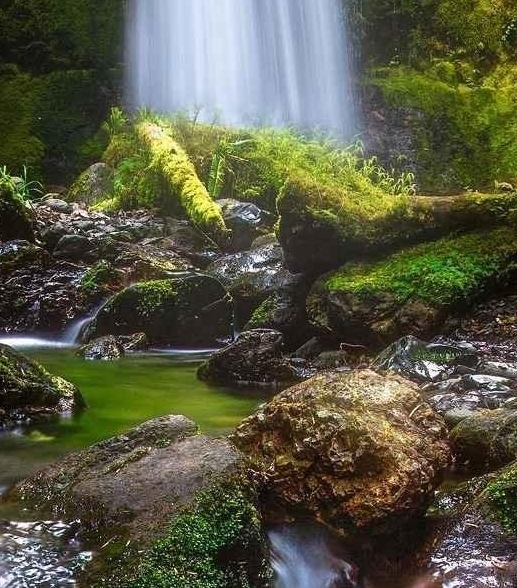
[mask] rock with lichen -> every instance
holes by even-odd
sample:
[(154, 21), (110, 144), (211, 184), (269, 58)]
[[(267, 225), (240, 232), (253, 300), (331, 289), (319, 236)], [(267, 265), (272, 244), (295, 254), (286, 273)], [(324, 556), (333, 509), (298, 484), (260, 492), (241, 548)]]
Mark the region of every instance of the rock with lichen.
[(250, 458), (255, 475), (269, 508), (313, 516), (344, 534), (393, 532), (424, 511), (450, 460), (444, 421), (421, 397), (415, 385), (396, 375), (381, 376), (369, 370), (348, 373), (329, 372), (292, 387), (278, 395), (243, 422), (232, 437), (233, 443)]

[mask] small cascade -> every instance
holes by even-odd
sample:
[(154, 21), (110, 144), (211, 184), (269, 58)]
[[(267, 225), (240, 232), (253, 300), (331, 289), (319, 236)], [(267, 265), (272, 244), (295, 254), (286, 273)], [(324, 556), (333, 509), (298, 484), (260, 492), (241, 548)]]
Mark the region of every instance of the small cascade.
[(345, 559), (346, 555), (343, 549), (323, 526), (310, 525), (286, 525), (272, 529), (268, 534), (271, 550), (271, 562), (275, 575), (275, 588), (359, 588), (358, 569)]
[(96, 306), (93, 311), (83, 318), (75, 320), (67, 327), (63, 333), (61, 340), (65, 345), (72, 346), (81, 342), (81, 336), (96, 317), (98, 313), (104, 305), (104, 300), (100, 305)]

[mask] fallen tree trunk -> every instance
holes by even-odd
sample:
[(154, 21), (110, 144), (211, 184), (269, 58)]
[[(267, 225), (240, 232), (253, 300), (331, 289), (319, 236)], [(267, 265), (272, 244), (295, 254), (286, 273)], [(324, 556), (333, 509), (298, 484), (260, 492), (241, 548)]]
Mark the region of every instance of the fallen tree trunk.
[(391, 255), (380, 261), (345, 264), (342, 268), (321, 277), (313, 286), (307, 300), (307, 311), (310, 322), (323, 332), (342, 342), (363, 344), (380, 349), (404, 335), (410, 334), (424, 339), (435, 336), (451, 313), (463, 312), (473, 303), (481, 298), (515, 283), (517, 276), (517, 227), (503, 227), (495, 229), (477, 231), (407, 248)]
[(136, 134), (143, 146), (149, 153), (152, 167), (165, 181), (172, 192), (178, 199), (188, 218), (201, 230), (209, 235), (219, 244), (226, 244), (229, 235), (229, 231), (222, 216), (220, 209), (210, 197), (207, 190), (198, 177), (195, 168), (184, 149), (160, 126), (149, 122), (143, 122), (136, 125)]
[(492, 195), (473, 193), (449, 197), (427, 197), (397, 196), (378, 192), (367, 198), (352, 189), (321, 185), (304, 176), (293, 176), (287, 180), (281, 191), (277, 204), (280, 217), (278, 236), (284, 251), (286, 264), (291, 271), (317, 275), (340, 266), (350, 260), (374, 258), (402, 247), (439, 238), (456, 231), (471, 230), (496, 226), (505, 222), (512, 210), (517, 209), (517, 192)]

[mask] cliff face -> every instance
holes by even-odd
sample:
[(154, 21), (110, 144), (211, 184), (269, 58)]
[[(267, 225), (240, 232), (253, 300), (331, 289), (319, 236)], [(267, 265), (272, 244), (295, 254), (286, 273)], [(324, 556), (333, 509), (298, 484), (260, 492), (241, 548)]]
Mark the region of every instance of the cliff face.
[(487, 1), (483, 0), (431, 0), (424, 2), (413, 0), (367, 0), (351, 14), (362, 44), (364, 84), (365, 140), (371, 151), (377, 153), (383, 163), (414, 172), (420, 187), (427, 191), (453, 191), (463, 188), (490, 188), (497, 182), (515, 183), (517, 179), (517, 106), (514, 89), (517, 82), (517, 8), (512, 0)]
[(123, 0), (5, 0), (0, 9), (0, 143), (0, 162), (15, 174), (25, 165), (31, 167), (31, 175), (38, 175), (53, 182), (68, 180), (80, 167), (100, 150), (101, 146), (94, 136), (106, 114), (110, 105), (117, 101), (120, 85), (120, 65), (122, 57)]

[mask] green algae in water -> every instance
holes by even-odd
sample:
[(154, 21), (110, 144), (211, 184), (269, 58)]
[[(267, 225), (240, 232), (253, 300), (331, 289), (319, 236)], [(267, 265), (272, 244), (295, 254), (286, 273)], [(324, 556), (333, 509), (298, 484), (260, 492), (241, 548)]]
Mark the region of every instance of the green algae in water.
[(62, 376), (77, 385), (86, 399), (89, 408), (80, 414), (33, 426), (23, 431), (8, 432), (0, 435), (0, 490), (8, 486), (68, 452), (79, 450), (103, 439), (113, 436), (149, 419), (166, 414), (183, 414), (196, 422), (203, 433), (216, 436), (228, 433), (245, 417), (253, 412), (262, 399), (257, 395), (225, 388), (210, 386), (196, 379), (197, 362), (167, 354), (135, 354), (114, 362), (90, 362), (77, 358), (71, 349), (30, 350), (29, 355), (42, 363), (51, 373)]

